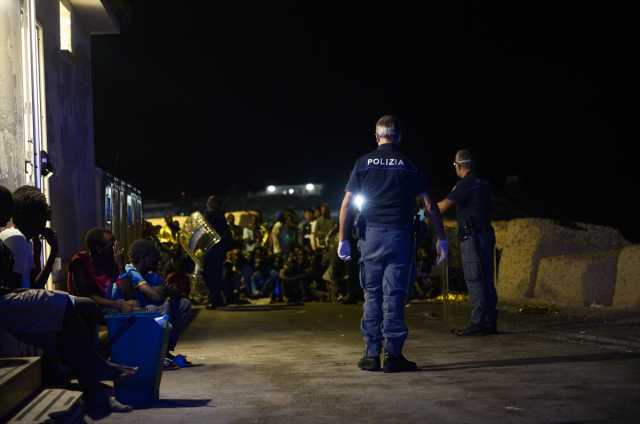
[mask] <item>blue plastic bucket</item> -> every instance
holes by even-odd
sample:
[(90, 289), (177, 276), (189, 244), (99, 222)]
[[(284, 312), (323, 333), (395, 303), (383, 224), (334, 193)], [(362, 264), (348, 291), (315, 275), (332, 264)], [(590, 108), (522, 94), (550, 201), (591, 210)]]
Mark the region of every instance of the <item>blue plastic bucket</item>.
[(159, 390), (163, 369), (163, 365), (168, 344), (171, 326), (168, 322), (166, 329), (159, 325), (154, 319), (163, 315), (156, 313), (133, 313), (129, 314), (119, 314), (105, 317), (107, 321), (109, 337), (111, 339), (118, 336), (111, 346), (111, 361), (116, 364), (134, 367), (140, 367), (138, 373), (133, 377), (122, 382), (114, 382), (115, 398), (120, 402), (126, 404), (147, 404), (159, 399)]

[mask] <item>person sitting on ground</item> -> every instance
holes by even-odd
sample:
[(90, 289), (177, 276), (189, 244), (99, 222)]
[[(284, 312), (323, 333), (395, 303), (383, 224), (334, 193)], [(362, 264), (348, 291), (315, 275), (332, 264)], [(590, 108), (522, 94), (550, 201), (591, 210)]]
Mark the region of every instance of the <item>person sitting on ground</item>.
[(181, 292), (183, 296), (187, 296), (190, 291), (190, 275), (185, 272), (185, 265), (182, 259), (174, 259), (174, 266), (175, 270), (166, 277), (166, 281), (171, 285), (175, 285)]
[(279, 275), (284, 301), (287, 303), (294, 303), (297, 305), (301, 305), (304, 294), (304, 281), (308, 278), (306, 274), (299, 266), (299, 261), (297, 257), (292, 254), (287, 259), (284, 267), (280, 270)]
[[(69, 294), (91, 299), (98, 305), (100, 317), (118, 313), (132, 313), (134, 308), (140, 307), (140, 302), (135, 299), (135, 290), (132, 285), (125, 268), (124, 253), (122, 248), (111, 232), (105, 228), (91, 228), (85, 238), (85, 243), (89, 250), (74, 255), (69, 261), (67, 268), (67, 290)], [(111, 300), (112, 290), (117, 279), (124, 298), (117, 301)]]
[(251, 290), (253, 298), (263, 298), (270, 297), (275, 293), (275, 289), (278, 283), (278, 272), (270, 266), (269, 259), (265, 258), (257, 258), (255, 264), (256, 270), (252, 276), (251, 283)]
[[(15, 287), (14, 282), (22, 283), (23, 274), (16, 275), (14, 266), (15, 258), (14, 252), (0, 241), (0, 328), (24, 343), (35, 346), (47, 352), (60, 355), (76, 374), (85, 399), (89, 404), (107, 408), (116, 411), (130, 411), (131, 407), (121, 404), (101, 391), (99, 381), (123, 381), (134, 376), (139, 369), (110, 363), (103, 359), (96, 350), (70, 296), (63, 292), (38, 289)], [(16, 224), (29, 234), (37, 234), (45, 224), (50, 212), (43, 194), (34, 187), (20, 188), (16, 190), (17, 215), (14, 211), (14, 200), (9, 190), (0, 185), (0, 225), (4, 225), (13, 215), (19, 217)], [(19, 252), (19, 262), (24, 261), (26, 256), (33, 256), (33, 252)], [(51, 242), (55, 243), (56, 239), (54, 234), (49, 234)], [(87, 300), (87, 304), (93, 304), (94, 310), (98, 308), (93, 301)], [(50, 264), (48, 259), (43, 273)]]
[[(161, 275), (156, 272), (158, 261), (155, 245), (148, 240), (140, 239), (133, 242), (129, 248), (130, 264), (125, 265), (129, 279), (136, 291), (135, 297), (148, 312), (156, 312), (162, 315), (168, 314), (170, 323), (172, 327), (168, 347), (165, 358), (174, 361), (165, 361), (165, 369), (173, 369), (177, 366), (187, 366), (192, 364), (187, 362), (184, 355), (174, 355), (169, 352), (174, 351), (179, 338), (185, 327), (191, 310), (191, 302), (184, 298), (176, 286), (171, 285), (164, 281)], [(120, 281), (113, 286), (112, 300), (123, 299)]]
[(240, 255), (232, 257), (234, 281), (234, 290), (237, 297), (242, 298), (251, 293), (251, 281), (253, 273), (253, 268), (249, 266), (244, 256)]

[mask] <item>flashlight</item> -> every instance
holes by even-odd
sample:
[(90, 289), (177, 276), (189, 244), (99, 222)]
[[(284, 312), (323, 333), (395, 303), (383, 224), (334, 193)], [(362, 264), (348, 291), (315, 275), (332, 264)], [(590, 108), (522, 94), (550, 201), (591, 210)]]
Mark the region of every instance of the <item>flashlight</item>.
[(362, 209), (362, 205), (364, 201), (363, 197), (359, 195), (357, 195), (354, 202), (355, 202), (355, 204), (358, 208), (360, 210)]

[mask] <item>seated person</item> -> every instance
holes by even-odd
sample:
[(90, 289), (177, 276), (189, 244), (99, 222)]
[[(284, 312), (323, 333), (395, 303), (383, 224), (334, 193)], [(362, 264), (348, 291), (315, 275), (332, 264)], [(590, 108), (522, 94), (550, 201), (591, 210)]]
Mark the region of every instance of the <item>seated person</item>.
[(285, 303), (291, 303), (302, 304), (301, 300), (302, 300), (304, 293), (304, 281), (308, 278), (305, 272), (299, 266), (299, 260), (295, 255), (291, 254), (287, 259), (284, 268), (281, 269), (279, 273), (279, 278), (281, 282), (281, 287)]
[(239, 255), (232, 258), (233, 268), (234, 285), (234, 289), (237, 295), (246, 294), (251, 294), (251, 281), (253, 273), (253, 268), (249, 266), (245, 257), (241, 255)]
[(252, 275), (251, 284), (251, 293), (253, 298), (262, 298), (271, 297), (275, 290), (279, 280), (278, 276), (278, 272), (271, 267), (267, 258), (257, 258), (255, 264), (256, 272)]
[[(81, 252), (72, 257), (68, 262), (67, 291), (71, 295), (89, 298), (98, 305), (100, 317), (117, 313), (132, 313), (134, 308), (140, 307), (140, 302), (135, 299), (135, 291), (129, 278), (124, 262), (124, 253), (122, 248), (111, 232), (105, 228), (91, 228), (84, 239), (89, 251)], [(124, 298), (117, 301), (111, 300), (113, 285), (118, 279)]]
[[(23, 186), (15, 190), (12, 196), (12, 214), (14, 226), (6, 229), (0, 233), (0, 239), (13, 254), (15, 261), (12, 272), (11, 283), (11, 288), (33, 288), (40, 289), (44, 288), (51, 273), (54, 262), (58, 252), (58, 244), (56, 232), (46, 226), (52, 215), (52, 211), (43, 193), (35, 187), (29, 186)], [(72, 298), (76, 309), (92, 338), (96, 332), (97, 316), (97, 305), (89, 299), (78, 299)], [(31, 271), (35, 268), (32, 238), (43, 237), (49, 245), (50, 252), (41, 271), (36, 275)]]
[[(165, 357), (172, 360), (176, 360), (177, 364), (181, 366), (191, 365), (184, 360), (184, 355), (174, 355), (169, 353), (175, 349), (178, 340), (186, 325), (191, 309), (190, 301), (182, 297), (180, 290), (164, 281), (161, 275), (156, 272), (159, 260), (154, 243), (144, 239), (140, 239), (133, 242), (129, 248), (129, 257), (132, 263), (125, 266), (130, 280), (136, 291), (135, 297), (148, 312), (156, 312), (163, 315), (168, 314), (170, 323), (172, 327), (167, 352)], [(112, 300), (123, 299), (120, 279), (113, 287)]]
[[(25, 238), (22, 243), (12, 240), (14, 246), (27, 244), (24, 250), (16, 249), (17, 255), (0, 240), (0, 328), (6, 331), (19, 340), (53, 354), (59, 354), (75, 373), (87, 403), (117, 411), (129, 411), (130, 407), (119, 403), (102, 392), (99, 381), (123, 381), (134, 376), (139, 369), (109, 363), (103, 359), (96, 350), (77, 311), (71, 296), (62, 292), (28, 288), (11, 288), (17, 282), (20, 286), (25, 275), (23, 266), (34, 254), (29, 249)], [(27, 234), (41, 234), (50, 212), (44, 195), (34, 187), (24, 186), (15, 191), (16, 205), (14, 213), (14, 202), (10, 192), (4, 187), (0, 186), (0, 225), (4, 225), (11, 217), (12, 213), (18, 217), (16, 226)], [(55, 232), (46, 233), (54, 255), (57, 247)], [(49, 274), (51, 264), (50, 255), (42, 272)], [(84, 298), (87, 304), (92, 304), (95, 312), (96, 306), (94, 302)], [(20, 265), (17, 273), (13, 263)]]
[(166, 276), (166, 280), (170, 286), (174, 285), (182, 292), (183, 296), (187, 295), (190, 291), (190, 275), (185, 272), (185, 265), (182, 259), (173, 259), (175, 270)]

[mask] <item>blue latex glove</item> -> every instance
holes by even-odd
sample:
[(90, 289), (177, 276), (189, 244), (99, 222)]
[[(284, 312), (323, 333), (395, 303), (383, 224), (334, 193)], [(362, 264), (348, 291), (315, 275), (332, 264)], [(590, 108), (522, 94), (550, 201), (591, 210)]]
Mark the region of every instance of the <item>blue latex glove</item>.
[(342, 242), (342, 240), (339, 244), (337, 251), (340, 259), (345, 261), (349, 261), (351, 260), (350, 251), (350, 246), (348, 241)]
[(446, 240), (438, 240), (436, 246), (437, 253), (439, 256), (438, 265), (441, 265), (445, 260), (448, 255), (448, 251), (447, 242)]

